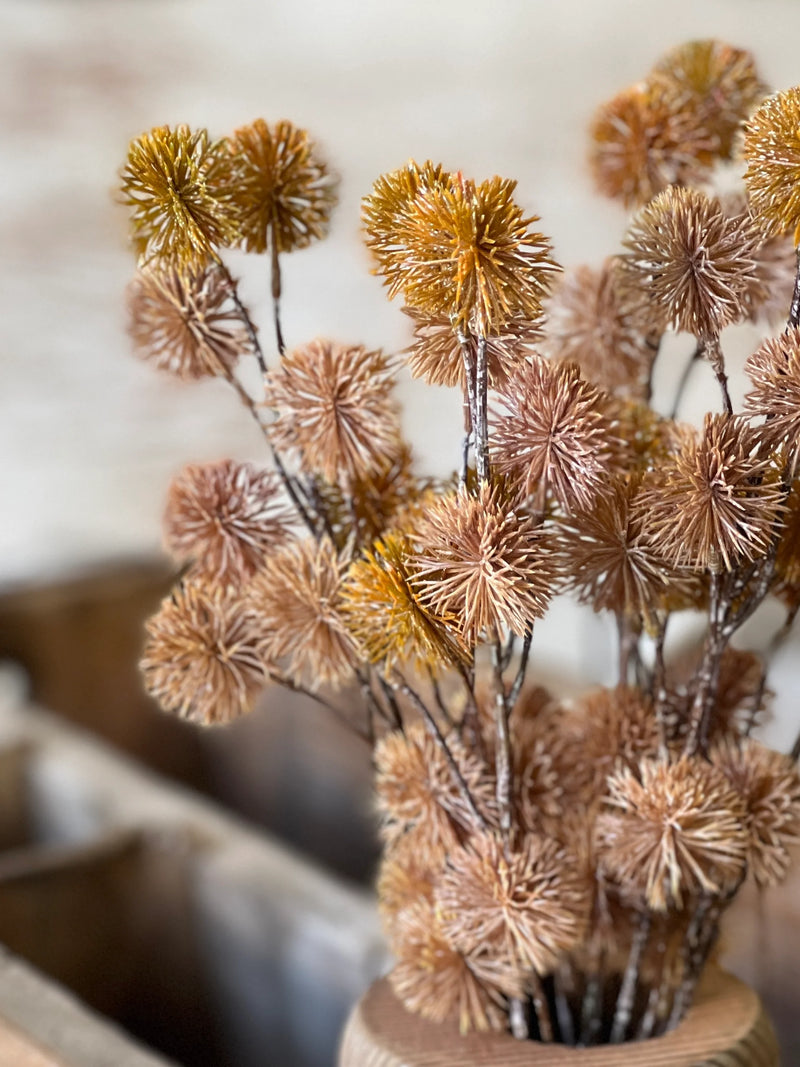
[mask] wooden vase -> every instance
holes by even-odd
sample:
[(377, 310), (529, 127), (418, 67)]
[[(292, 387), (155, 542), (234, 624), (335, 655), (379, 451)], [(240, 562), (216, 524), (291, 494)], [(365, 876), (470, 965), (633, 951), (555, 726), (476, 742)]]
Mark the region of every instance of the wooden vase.
[(395, 996), (386, 978), (376, 982), (354, 1008), (347, 1023), (340, 1048), (339, 1067), (515, 1067), (779, 1067), (780, 1057), (776, 1037), (757, 994), (740, 980), (715, 967), (706, 974), (693, 1005), (681, 1025), (664, 1036), (644, 1041), (580, 1049), (522, 1041), (501, 1033), (460, 1035), (456, 1025), (434, 1024), (408, 1012)]

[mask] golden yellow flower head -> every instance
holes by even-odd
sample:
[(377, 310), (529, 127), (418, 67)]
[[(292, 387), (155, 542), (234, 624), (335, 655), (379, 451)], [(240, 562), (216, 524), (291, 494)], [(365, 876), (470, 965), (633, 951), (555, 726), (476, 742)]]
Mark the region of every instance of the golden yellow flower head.
[(771, 234), (793, 233), (796, 246), (800, 243), (800, 85), (769, 97), (761, 104), (745, 127), (744, 154), (748, 162), (745, 180), (751, 210), (763, 220)]

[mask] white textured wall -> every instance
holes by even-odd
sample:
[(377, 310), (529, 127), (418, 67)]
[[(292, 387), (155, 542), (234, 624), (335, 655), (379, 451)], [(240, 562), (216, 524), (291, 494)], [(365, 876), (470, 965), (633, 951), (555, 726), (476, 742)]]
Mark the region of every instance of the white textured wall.
[[(766, 79), (779, 88), (798, 81), (799, 0), (674, 0), (661, 4), (636, 0), (409, 0), (391, 4), (377, 0), (225, 0), (30, 0), (0, 0), (0, 249), (0, 448), (5, 461), (0, 468), (0, 582), (31, 579), (110, 556), (155, 550), (164, 491), (174, 469), (187, 460), (258, 453), (258, 440), (223, 386), (213, 383), (191, 388), (176, 386), (131, 359), (122, 326), (122, 291), (133, 265), (125, 246), (125, 218), (110, 194), (129, 139), (154, 124), (184, 121), (222, 133), (255, 117), (288, 118), (313, 130), (341, 175), (341, 202), (329, 241), (290, 258), (285, 267), (285, 331), (290, 345), (320, 333), (396, 348), (406, 342), (406, 326), (398, 309), (387, 303), (359, 242), (358, 205), (376, 175), (413, 157), (431, 157), (480, 178), (495, 173), (518, 178), (520, 200), (540, 215), (563, 264), (597, 260), (614, 248), (625, 222), (622, 210), (593, 196), (584, 167), (587, 121), (595, 105), (641, 75), (664, 49), (689, 38), (715, 35), (754, 49)], [(425, 464), (443, 471), (456, 463), (457, 404), (452, 393), (408, 385), (410, 429)], [(574, 646), (597, 662), (606, 655), (606, 638), (559, 607), (548, 644), (561, 652)], [(267, 327), (263, 261), (237, 256), (231, 265), (244, 276), (244, 296)], [(755, 338), (743, 339), (735, 364)]]

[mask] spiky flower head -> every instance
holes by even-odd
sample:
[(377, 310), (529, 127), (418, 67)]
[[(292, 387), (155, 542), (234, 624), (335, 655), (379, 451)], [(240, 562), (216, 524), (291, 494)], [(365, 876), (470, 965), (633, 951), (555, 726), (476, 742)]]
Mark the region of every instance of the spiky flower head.
[(746, 361), (745, 370), (754, 386), (745, 399), (745, 409), (750, 415), (765, 419), (757, 432), (767, 448), (776, 449), (786, 444), (794, 447), (800, 439), (800, 328), (793, 327), (776, 337), (766, 339)]
[(457, 951), (443, 932), (439, 912), (432, 903), (421, 900), (401, 913), (393, 927), (390, 944), (397, 962), (389, 977), (392, 988), (406, 1009), (436, 1023), (457, 1021), (461, 1032), (495, 1030), (503, 1030), (507, 1024), (506, 999), (495, 985), (476, 975), (474, 967), (461, 952)]
[(544, 486), (565, 510), (577, 505), (589, 507), (605, 483), (612, 460), (615, 442), (609, 423), (605, 397), (596, 386), (582, 378), (577, 365), (568, 363), (553, 364), (537, 357), (514, 374), (500, 394), (501, 407), (495, 418), (492, 435), (493, 461), (499, 473), (508, 475), (527, 496)]
[(552, 273), (557, 270), (548, 240), (530, 228), (538, 216), (525, 217), (513, 198), (516, 182), (495, 177), (478, 184), (460, 175), (439, 174), (429, 180), (419, 181), (420, 168), (413, 164), (402, 173), (405, 178), (413, 174), (417, 192), (410, 196), (407, 182), (393, 179), (388, 186), (405, 191), (392, 200), (388, 210), (381, 205), (390, 198), (377, 189), (365, 207), (369, 243), (376, 255), (378, 272), (383, 275), (392, 298), (401, 290), (408, 305), (435, 316), (444, 315), (463, 331), (486, 337), (516, 318), (534, 320), (539, 317)]
[(176, 588), (146, 624), (147, 638), (141, 664), (146, 689), (165, 710), (204, 726), (227, 724), (250, 710), (267, 680), (264, 649), (269, 633), (264, 619), (242, 602), (237, 595), (187, 581)]
[(437, 617), (424, 607), (412, 585), (413, 571), (410, 546), (404, 536), (390, 533), (386, 535), (358, 560), (351, 565), (342, 589), (342, 611), (348, 628), (364, 657), (372, 663), (383, 663), (388, 671), (398, 663), (411, 662), (428, 668), (468, 661), (468, 651), (457, 637), (455, 619)]
[(582, 265), (569, 274), (560, 282), (547, 306), (547, 354), (553, 359), (576, 362), (585, 377), (611, 392), (616, 391), (635, 396), (641, 394), (642, 382), (654, 357), (654, 348), (638, 318), (630, 314), (621, 297), (616, 258), (609, 258), (597, 269)]
[(785, 524), (781, 534), (776, 557), (776, 573), (782, 587), (781, 594), (787, 593), (791, 601), (795, 594), (794, 590), (800, 591), (800, 482), (796, 479), (792, 485), (786, 504), (784, 519)]
[(213, 262), (201, 267), (180, 266), (174, 262), (155, 261), (138, 271), (128, 288), (128, 329), (136, 354), (156, 367), (186, 381), (231, 373), (240, 355), (250, 353), (252, 348), (240, 313), (233, 303), (230, 285), (225, 273)]
[(751, 209), (763, 222), (771, 234), (793, 233), (795, 246), (800, 245), (800, 85), (769, 97), (762, 103), (745, 126), (744, 154), (749, 166), (744, 176)]
[(767, 550), (782, 512), (782, 497), (778, 472), (759, 444), (757, 432), (737, 416), (706, 414), (702, 434), (686, 438), (681, 448), (655, 475), (651, 483), (644, 488), (637, 501), (647, 530), (658, 551), (674, 566), (716, 571), (730, 570), (739, 563), (756, 559)]
[(156, 257), (173, 258), (184, 264), (203, 265), (208, 258), (216, 258), (216, 247), (233, 244), (239, 235), (232, 213), (231, 191), (224, 181), (224, 146), (222, 142), (211, 142), (205, 129), (193, 130), (182, 124), (173, 128), (168, 126), (157, 127), (130, 142), (127, 161), (121, 173), (123, 202), (131, 208), (131, 238), (141, 260), (148, 261)]
[(728, 738), (714, 746), (709, 756), (744, 802), (748, 835), (748, 868), (760, 888), (778, 885), (786, 877), (791, 861), (789, 848), (800, 842), (800, 776), (795, 759), (767, 748), (751, 738), (743, 739)]
[(533, 620), (544, 614), (555, 583), (556, 572), (548, 539), (532, 519), (521, 515), (494, 489), (483, 483), (475, 496), (463, 489), (439, 499), (421, 513), (410, 535), (414, 548), (412, 585), (423, 606), (439, 616), (453, 618), (464, 644), (472, 647), (483, 636), (502, 633), (507, 629), (522, 636)]
[[(431, 315), (413, 308), (403, 308), (404, 312), (414, 320), (414, 343), (405, 350), (412, 376), (423, 379), (430, 385), (459, 386), (464, 390), (466, 385), (464, 350), (471, 366), (476, 365), (478, 342), (473, 335), (460, 338), (447, 315)], [(508, 322), (486, 338), (486, 353), (488, 380), (491, 387), (497, 388), (506, 382), (511, 373), (533, 354), (533, 346), (542, 338), (541, 324), (525, 319), (517, 319)]]
[(403, 910), (422, 900), (432, 902), (435, 882), (444, 866), (446, 852), (434, 850), (424, 856), (420, 850), (419, 841), (413, 833), (405, 833), (385, 848), (381, 861), (376, 884), (379, 911), (384, 925), (390, 934)]
[(725, 216), (718, 200), (700, 191), (672, 186), (660, 194), (642, 209), (632, 222), (624, 242), (626, 252), (620, 257), (621, 281), (645, 321), (653, 328), (660, 326), (688, 332), (705, 341), (718, 337), (724, 327), (745, 316), (757, 280), (757, 253), (764, 237), (749, 215)]
[(290, 539), (294, 515), (282, 495), (275, 472), (259, 469), (248, 463), (224, 460), (216, 463), (186, 466), (171, 484), (164, 521), (165, 546), (180, 564), (194, 562), (196, 572), (221, 585), (242, 586), (257, 572), (269, 551), (279, 548)]
[(392, 362), (380, 351), (371, 351), (361, 346), (340, 344), (318, 339), (285, 353), (279, 367), (269, 373), (265, 386), (265, 403), (277, 410), (278, 418), (269, 431), (275, 448), (295, 451), (305, 469), (332, 482), (364, 478), (392, 461), (400, 444), (398, 413), (391, 395), (394, 383)]
[(271, 662), (286, 660), (289, 677), (314, 688), (321, 684), (341, 685), (352, 679), (355, 649), (341, 615), (341, 585), (346, 564), (340, 559), (334, 546), (326, 537), (316, 542), (309, 538), (289, 544), (268, 557), (248, 588), (249, 602), (259, 614), (270, 634), (264, 645)]
[(508, 850), (494, 833), (480, 833), (472, 836), (465, 846), (454, 851), (436, 888), (435, 895), (446, 937), (478, 968), (482, 952), (507, 965), (510, 980), (524, 983), (525, 972), (533, 968), (540, 976), (549, 973), (562, 955), (577, 945), (585, 931), (590, 909), (589, 882), (577, 861), (555, 840), (532, 834), (525, 835), (519, 846)]
[(227, 141), (226, 179), (232, 192), (233, 213), (241, 234), (241, 244), (247, 252), (263, 253), (274, 240), (276, 253), (283, 253), (306, 247), (315, 239), (321, 239), (326, 235), (332, 210), (336, 203), (335, 181), (306, 131), (283, 119), (272, 125), (260, 118), (236, 130)]
[(405, 166), (379, 176), (374, 183), (371, 193), (362, 200), (362, 219), (365, 231), (365, 242), (377, 261), (379, 272), (385, 275), (387, 284), (392, 284), (392, 296), (399, 289), (399, 281), (396, 276), (406, 253), (400, 236), (400, 229), (410, 205), (418, 194), (428, 189), (439, 187), (445, 188), (452, 184), (452, 176), (440, 165), (427, 161), (421, 165), (410, 159)]
[(684, 905), (686, 897), (702, 892), (719, 895), (735, 887), (744, 875), (748, 843), (743, 803), (720, 770), (700, 758), (683, 757), (673, 764), (663, 760), (644, 761), (636, 772), (629, 767), (622, 767), (608, 779), (607, 811), (599, 816), (596, 825), (596, 840), (600, 862), (609, 876), (622, 886), (641, 893), (648, 906), (657, 912)]
[(751, 53), (715, 39), (705, 39), (687, 42), (672, 49), (655, 65), (650, 77), (662, 90), (674, 111), (696, 114), (715, 140), (715, 154), (724, 159), (731, 159), (737, 132), (768, 90), (759, 77), (754, 58)]
[(676, 110), (660, 86), (652, 82), (645, 82), (626, 89), (598, 109), (591, 126), (590, 164), (597, 188), (605, 195), (622, 201), (625, 206), (633, 208), (644, 204), (671, 184), (696, 184), (704, 179), (709, 171), (715, 140), (696, 113), (689, 109)]

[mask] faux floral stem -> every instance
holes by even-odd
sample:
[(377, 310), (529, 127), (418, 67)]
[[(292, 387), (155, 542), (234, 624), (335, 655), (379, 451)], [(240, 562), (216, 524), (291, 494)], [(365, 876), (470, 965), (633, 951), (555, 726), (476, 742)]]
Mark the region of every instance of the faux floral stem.
[(513, 778), (508, 707), (501, 666), (501, 650), (499, 638), (492, 646), (492, 661), (495, 685), (496, 796), (500, 813), (500, 828), (507, 843), (509, 841), (512, 825), (512, 808)]
[(579, 1037), (579, 1045), (586, 1047), (594, 1045), (600, 1032), (602, 1019), (602, 1010), (605, 963), (604, 954), (599, 952), (596, 959), (596, 969), (591, 972), (587, 980), (582, 1002)]
[(729, 415), (733, 415), (733, 409), (729, 391), (727, 375), (725, 369), (724, 359), (719, 341), (719, 337), (715, 336), (702, 343), (703, 350), (707, 356), (716, 376), (721, 389), (725, 412)]
[(702, 345), (698, 343), (685, 365), (678, 384), (670, 416), (672, 420), (676, 419), (687, 386), (694, 368), (700, 361), (703, 355), (703, 349)]
[(529, 978), (531, 989), (533, 1009), (539, 1030), (539, 1035), (542, 1042), (547, 1043), (552, 1043), (554, 1036), (551, 1015), (545, 991), (540, 977), (536, 971), (532, 970)]
[(787, 326), (787, 331), (793, 328), (800, 326), (800, 246), (797, 250), (797, 267)]
[(270, 239), (271, 257), (271, 291), (273, 302), (273, 314), (277, 348), (280, 356), (285, 354), (285, 345), (281, 327), (280, 314), (281, 282), (281, 276), (279, 254), (276, 238), (275, 225), (271, 229)]
[(486, 482), (489, 478), (488, 406), (488, 377), (487, 354), (487, 339), (479, 335), (477, 345), (477, 351), (475, 405), (476, 416), (474, 429), (475, 439), (476, 470), (479, 482)]
[(361, 730), (356, 724), (352, 722), (343, 710), (310, 689), (277, 671), (269, 668), (266, 672), (272, 681), (294, 692), (308, 697), (331, 713), (345, 725), (367, 743), (372, 745), (372, 739), (369, 732)]
[(268, 371), (266, 361), (257, 334), (256, 328), (246, 308), (239, 298), (237, 283), (224, 263), (219, 259), (219, 264), (227, 282), (232, 301), (241, 319), (262, 374), (266, 375)]
[(530, 654), (533, 632), (533, 623), (531, 620), (527, 625), (523, 639), (523, 643), (520, 655), (520, 660), (515, 677), (508, 694), (508, 707), (513, 710), (519, 697), (521, 691), (526, 677)]
[(632, 943), (616, 1004), (610, 1036), (610, 1043), (618, 1043), (624, 1041), (632, 1017), (639, 974), (642, 958), (650, 933), (652, 918), (650, 911), (644, 911), (641, 915), (632, 939)]

